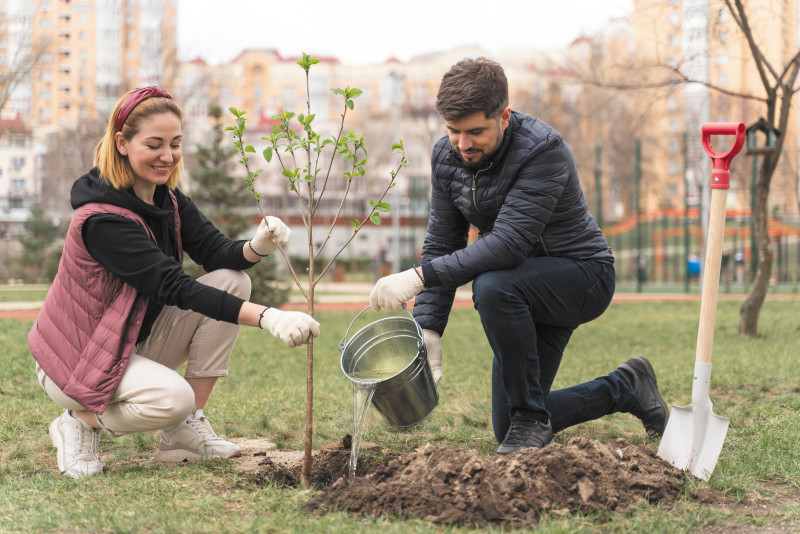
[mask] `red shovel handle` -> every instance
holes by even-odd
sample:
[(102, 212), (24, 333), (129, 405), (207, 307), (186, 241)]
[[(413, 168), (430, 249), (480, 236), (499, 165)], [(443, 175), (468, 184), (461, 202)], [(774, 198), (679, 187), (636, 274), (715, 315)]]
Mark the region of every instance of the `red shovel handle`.
[[(729, 189), (730, 185), (730, 174), (729, 170), (733, 157), (738, 154), (744, 144), (746, 127), (744, 123), (726, 122), (718, 123), (706, 123), (702, 125), (702, 145), (707, 154), (712, 158), (713, 164), (712, 180), (711, 189)], [(734, 146), (726, 153), (716, 152), (711, 145), (710, 138), (713, 135), (735, 135)]]

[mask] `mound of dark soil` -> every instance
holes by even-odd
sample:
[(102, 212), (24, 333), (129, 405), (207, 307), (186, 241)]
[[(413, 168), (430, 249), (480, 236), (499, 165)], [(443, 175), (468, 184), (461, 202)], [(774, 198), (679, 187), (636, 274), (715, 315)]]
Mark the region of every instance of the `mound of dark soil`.
[(605, 444), (577, 436), (565, 445), (555, 443), (543, 449), (525, 449), (508, 456), (485, 456), (468, 449), (450, 449), (426, 445), (377, 465), (367, 476), (358, 476), (352, 481), (346, 480), (347, 460), (341, 476), (332, 485), (309, 501), (305, 507), (312, 510), (346, 509), (371, 515), (417, 516), (433, 522), (478, 525), (485, 523), (511, 523), (521, 527), (534, 525), (541, 514), (548, 511), (560, 514), (598, 510), (625, 512), (642, 502), (671, 504), (682, 489), (683, 473), (654, 454), (652, 450), (618, 439)]
[[(328, 487), (340, 478), (347, 478), (349, 474), (350, 448), (349, 436), (345, 436), (345, 443), (323, 449), (313, 456), (309, 483), (316, 487)], [(302, 460), (292, 463), (284, 463), (265, 457), (259, 464), (259, 469), (255, 477), (255, 482), (261, 485), (270, 483), (293, 487), (300, 486), (301, 480)], [(371, 470), (386, 463), (388, 458), (385, 451), (370, 448), (361, 452), (357, 464), (357, 476), (364, 476)]]

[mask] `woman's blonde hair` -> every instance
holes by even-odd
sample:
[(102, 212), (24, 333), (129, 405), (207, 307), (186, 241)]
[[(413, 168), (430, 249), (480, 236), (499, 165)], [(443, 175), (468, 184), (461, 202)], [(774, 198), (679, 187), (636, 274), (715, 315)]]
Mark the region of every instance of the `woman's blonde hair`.
[[(117, 189), (131, 188), (134, 184), (135, 177), (127, 156), (120, 154), (117, 148), (115, 136), (117, 131), (116, 124), (120, 108), (130, 94), (136, 90), (132, 90), (121, 97), (110, 117), (105, 135), (100, 141), (95, 149), (94, 164), (100, 171), (100, 178), (111, 186)], [(164, 113), (173, 113), (183, 124), (183, 113), (181, 109), (172, 99), (164, 97), (152, 97), (144, 100), (134, 107), (125, 120), (120, 131), (124, 139), (130, 141), (139, 131), (142, 122), (152, 116)], [(170, 174), (166, 184), (170, 189), (174, 189), (180, 184), (183, 168), (182, 158)]]

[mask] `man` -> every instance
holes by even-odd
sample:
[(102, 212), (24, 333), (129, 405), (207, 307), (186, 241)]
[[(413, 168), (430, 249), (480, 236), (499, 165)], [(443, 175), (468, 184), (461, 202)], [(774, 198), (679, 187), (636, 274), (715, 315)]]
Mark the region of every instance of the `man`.
[[(431, 211), (420, 267), (378, 279), (370, 297), (372, 308), (402, 309), (415, 295), (414, 317), (421, 326), (435, 379), (441, 379), (441, 337), (446, 325), (457, 287), (471, 281), (474, 302), (494, 356), (492, 376), (492, 418), (499, 454), (507, 454), (525, 447), (544, 447), (553, 441), (554, 432), (614, 412), (629, 412), (640, 418), (649, 434), (663, 434), (669, 411), (658, 390), (655, 373), (645, 357), (632, 358), (604, 377), (562, 390), (550, 391), (569, 337), (578, 326), (601, 315), (610, 304), (615, 285), (614, 258), (606, 240), (588, 209), (571, 152), (560, 134), (542, 121), (509, 109), (507, 81), (502, 67), (492, 60), (482, 58), (461, 60), (444, 75), (435, 106), (449, 133), (437, 142), (432, 152)], [(468, 246), (470, 224), (479, 229), (479, 240)]]

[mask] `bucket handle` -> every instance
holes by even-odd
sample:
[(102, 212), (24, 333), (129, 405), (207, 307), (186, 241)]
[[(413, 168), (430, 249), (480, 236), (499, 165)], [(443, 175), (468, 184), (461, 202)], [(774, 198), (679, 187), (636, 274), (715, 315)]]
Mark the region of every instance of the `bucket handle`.
[[(369, 304), (355, 316), (348, 327), (346, 332), (339, 345), (339, 349), (340, 353), (344, 353), (348, 336), (351, 329), (356, 320), (367, 310), (371, 308)], [(407, 309), (405, 309), (406, 313), (410, 316), (412, 321), (417, 329), (419, 342), (418, 345), (418, 350), (421, 350), (424, 345), (424, 342), (422, 330), (419, 325), (414, 319), (413, 314)]]

